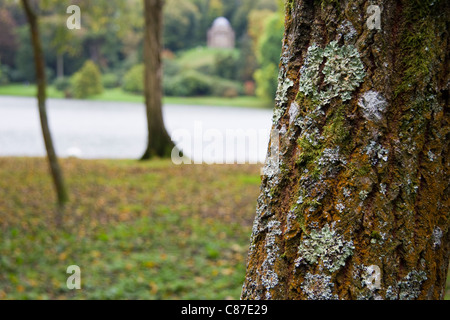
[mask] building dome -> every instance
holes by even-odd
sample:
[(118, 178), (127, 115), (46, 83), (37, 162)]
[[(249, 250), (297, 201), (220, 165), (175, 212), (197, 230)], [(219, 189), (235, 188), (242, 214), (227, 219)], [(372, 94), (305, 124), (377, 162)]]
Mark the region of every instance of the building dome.
[(208, 42), (208, 47), (217, 48), (234, 48), (235, 42), (235, 34), (233, 30), (229, 21), (224, 17), (219, 17), (214, 20), (211, 28), (209, 29), (207, 34)]
[(219, 17), (215, 19), (213, 23), (213, 27), (231, 27), (230, 23), (227, 18), (223, 17)]

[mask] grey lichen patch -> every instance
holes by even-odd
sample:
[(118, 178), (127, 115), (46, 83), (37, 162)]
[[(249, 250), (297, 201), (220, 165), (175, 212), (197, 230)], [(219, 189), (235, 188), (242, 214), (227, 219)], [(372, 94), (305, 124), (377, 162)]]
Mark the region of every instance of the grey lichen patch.
[(436, 160), (436, 156), (430, 149), (427, 154), (429, 161), (432, 162), (435, 160)]
[(340, 154), (340, 147), (338, 146), (335, 148), (325, 148), (322, 153), (321, 157), (318, 159), (317, 163), (321, 168), (325, 168), (331, 166), (335, 166), (341, 164), (347, 164), (346, 160), (342, 159), (342, 158)]
[(438, 227), (435, 227), (433, 231), (432, 236), (433, 248), (435, 248), (441, 245), (441, 239), (443, 235), (443, 234), (442, 230)]
[(393, 287), (394, 286), (390, 286), (386, 289), (385, 298), (387, 300), (397, 300), (398, 298), (398, 292), (397, 288)]
[(289, 111), (289, 125), (292, 125), (296, 119), (299, 113), (299, 105), (294, 101), (293, 101), (290, 106)]
[(286, 103), (288, 102), (287, 93), (290, 88), (294, 85), (293, 81), (287, 77), (285, 71), (281, 69), (278, 76), (278, 85), (275, 98), (276, 106), (274, 112), (273, 119), (273, 123), (276, 124), (280, 119), (283, 115), (286, 110)]
[(345, 198), (349, 198), (351, 195), (351, 190), (345, 187), (344, 187), (342, 191), (343, 194)]
[(283, 47), (282, 54), (280, 60), (283, 66), (286, 67), (289, 62), (292, 58), (293, 56), (289, 46), (286, 43)]
[(337, 41), (333, 41), (324, 49), (324, 56), (327, 60), (322, 72), (325, 76), (324, 83), (329, 89), (323, 92), (322, 101), (325, 101), (337, 96), (340, 96), (343, 101), (351, 100), (351, 93), (362, 83), (365, 76), (364, 66), (363, 65), (358, 50), (352, 45), (345, 45), (341, 47), (337, 46)]
[(278, 77), (278, 84), (275, 101), (276, 101), (279, 107), (284, 104), (288, 101), (287, 97), (287, 93), (289, 89), (290, 88), (294, 85), (293, 81), (287, 77), (285, 71), (281, 70), (280, 71)]
[(379, 190), (381, 194), (386, 195), (387, 189), (386, 190), (386, 185), (382, 183), (380, 183), (380, 187)]
[(421, 288), (422, 284), (427, 278), (425, 271), (419, 271), (413, 270), (398, 283), (399, 295), (399, 300), (413, 300), (418, 298), (421, 292)]
[(275, 220), (270, 220), (266, 226), (267, 232), (265, 241), (266, 257), (264, 261), (261, 266), (261, 270), (256, 270), (262, 285), (266, 290), (266, 299), (271, 299), (270, 289), (274, 288), (279, 282), (277, 273), (274, 270), (274, 264), (279, 252), (279, 248), (276, 244), (276, 237), (282, 234), (280, 227), (280, 222)]
[(379, 144), (375, 141), (371, 141), (369, 145), (365, 148), (365, 153), (370, 157), (370, 161), (373, 166), (375, 166), (378, 164), (382, 165), (381, 161), (386, 162), (388, 161), (389, 150), (385, 148), (380, 144)]
[(359, 198), (363, 201), (367, 199), (369, 192), (367, 190), (363, 190), (359, 192)]
[(371, 90), (364, 93), (360, 98), (358, 102), (358, 106), (362, 109), (363, 116), (369, 121), (378, 122), (382, 120), (384, 116), (385, 110), (386, 112), (387, 103), (384, 97), (376, 91)]
[[(301, 74), (299, 82), (299, 91), (314, 100), (318, 101), (319, 105), (325, 105), (329, 103), (332, 98), (339, 97), (344, 101), (350, 100), (352, 92), (362, 83), (365, 76), (365, 70), (358, 51), (353, 45), (348, 45), (338, 46), (337, 41), (332, 41), (323, 49), (314, 44), (308, 48), (307, 55), (304, 64), (301, 69)], [(320, 69), (323, 63), (323, 68), (320, 75)], [(323, 83), (319, 83), (322, 79), (321, 75), (323, 75)]]
[(296, 214), (295, 209), (294, 210), (290, 210), (287, 216), (287, 222), (286, 231), (287, 233), (293, 230), (294, 228), (294, 222), (298, 219), (298, 215)]
[(275, 181), (272, 179), (277, 176), (280, 172), (280, 166), (282, 161), (280, 160), (279, 139), (280, 132), (277, 129), (273, 128), (271, 132), (271, 136), (270, 147), (269, 153), (266, 159), (265, 165), (263, 169), (263, 175), (267, 176), (271, 185), (275, 185)]
[(322, 263), (324, 267), (331, 272), (335, 272), (345, 265), (347, 258), (353, 254), (354, 246), (352, 240), (348, 241), (341, 235), (327, 224), (320, 230), (313, 230), (307, 235), (298, 248), (298, 252), (299, 256), (295, 262), (296, 267), (299, 267), (301, 263), (313, 264)]
[(334, 285), (331, 281), (331, 277), (326, 275), (320, 274), (315, 274), (307, 273), (305, 277), (305, 281), (302, 283), (301, 288), (303, 292), (306, 296), (308, 300), (338, 300), (338, 296), (335, 294), (333, 294)]
[(299, 91), (303, 93), (308, 96), (316, 97), (318, 94), (319, 78), (319, 69), (323, 61), (323, 49), (318, 46), (315, 43), (309, 47), (307, 53), (304, 63), (300, 71), (301, 75), (299, 82)]
[(343, 37), (346, 42), (347, 42), (351, 41), (355, 39), (357, 35), (357, 32), (353, 25), (350, 21), (346, 20), (337, 28), (338, 36), (338, 40)]
[(344, 205), (340, 202), (339, 202), (335, 205), (335, 209), (340, 213), (342, 213), (345, 209), (345, 205)]
[(385, 299), (390, 300), (412, 300), (417, 299), (420, 295), (422, 291), (421, 289), (423, 282), (427, 280), (427, 274), (423, 271), (419, 271), (413, 270), (400, 281), (395, 285), (391, 285), (386, 289), (385, 294)]

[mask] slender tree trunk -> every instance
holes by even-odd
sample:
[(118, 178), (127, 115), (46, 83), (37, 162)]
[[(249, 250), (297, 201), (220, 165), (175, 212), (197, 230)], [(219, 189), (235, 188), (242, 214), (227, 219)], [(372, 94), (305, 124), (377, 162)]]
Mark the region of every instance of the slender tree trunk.
[(144, 0), (145, 29), (144, 48), (145, 76), (145, 95), (148, 130), (148, 145), (142, 159), (145, 160), (154, 156), (165, 157), (170, 157), (174, 145), (169, 135), (165, 129), (162, 112), (162, 65), (161, 61), (162, 41), (162, 20), (163, 0)]
[(65, 187), (62, 174), (55, 151), (48, 123), (46, 108), (46, 86), (45, 65), (43, 53), (41, 46), (37, 17), (32, 8), (28, 0), (22, 0), (22, 2), (27, 18), (29, 22), (35, 62), (36, 72), (36, 78), (38, 90), (37, 95), (41, 126), (51, 173), (56, 191), (58, 204), (61, 209), (68, 200), (68, 196)]
[(264, 172), (247, 264), (247, 272), (242, 294), (242, 299), (443, 299), (450, 253), (449, 150), (450, 133), (449, 116), (449, 41), (448, 18), (450, 14), (448, 1), (388, 0), (318, 1), (289, 0), (286, 4), (286, 21), (270, 150)]

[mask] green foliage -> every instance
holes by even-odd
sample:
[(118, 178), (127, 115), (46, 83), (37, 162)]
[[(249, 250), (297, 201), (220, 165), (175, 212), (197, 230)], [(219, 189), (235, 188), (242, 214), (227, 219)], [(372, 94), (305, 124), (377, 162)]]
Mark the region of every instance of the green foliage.
[[(272, 106), (265, 101), (254, 96), (240, 96), (233, 99), (225, 99), (221, 97), (204, 96), (202, 97), (165, 97), (163, 102), (169, 104), (188, 105), (219, 106), (253, 108), (269, 108)], [(120, 88), (116, 88), (112, 89), (105, 89), (102, 94), (87, 99), (98, 101), (107, 101), (124, 102), (143, 103), (145, 98), (141, 95), (137, 95), (125, 92)], [(8, 85), (0, 86), (0, 95), (30, 97), (35, 97), (36, 93), (36, 85), (8, 84)], [(54, 88), (54, 86), (47, 86), (47, 98), (64, 98), (64, 94)]]
[[(279, 8), (278, 0), (243, 0), (239, 3), (238, 3), (233, 14), (229, 17), (233, 27), (238, 35), (241, 35), (246, 33), (248, 26), (248, 18), (251, 11), (256, 10), (269, 10), (274, 12), (278, 10)], [(231, 0), (226, 2), (232, 2)]]
[[(67, 16), (64, 4), (59, 1), (40, 2), (39, 19), (42, 44), (50, 81), (55, 74), (60, 74), (61, 70), (56, 70), (61, 64), (56, 63), (63, 57), (65, 76), (71, 76), (82, 67), (86, 60), (92, 60), (101, 68), (117, 75), (122, 79), (124, 71), (137, 64), (142, 62), (142, 45), (143, 29), (142, 0), (112, 1), (98, 1), (95, 5), (85, 0), (79, 0), (83, 8), (83, 32), (75, 32), (64, 27)], [(264, 10), (273, 11), (277, 9), (279, 0), (245, 0), (235, 1), (213, 0), (166, 0), (164, 8), (164, 26), (163, 39), (165, 48), (177, 53), (187, 49), (205, 45), (207, 32), (215, 18), (222, 15), (229, 19), (236, 34), (236, 41), (238, 48), (247, 46), (242, 54), (240, 50), (225, 52), (221, 56), (213, 55), (212, 61), (208, 61), (209, 57), (201, 57), (202, 52), (197, 52), (199, 56), (193, 59), (198, 61), (203, 59), (207, 62), (192, 68), (207, 75), (231, 80), (252, 81), (256, 63), (247, 35), (248, 14), (254, 10)], [(17, 45), (11, 55), (15, 60), (11, 71), (8, 76), (12, 82), (34, 82), (34, 67), (28, 27), (25, 20), (19, 19), (14, 6), (8, 5), (5, 9), (12, 18), (10, 25), (16, 25), (14, 36)], [(176, 65), (165, 62), (165, 75), (172, 77), (181, 72)], [(117, 85), (110, 75), (104, 77), (104, 86), (113, 88)], [(142, 90), (134, 88), (136, 92)]]
[(278, 84), (277, 79), (278, 66), (273, 63), (270, 63), (260, 68), (255, 72), (254, 77), (257, 85), (256, 92), (257, 96), (262, 97), (268, 99), (273, 99), (276, 93)]
[(201, 47), (182, 52), (175, 60), (168, 60), (167, 63), (169, 68), (165, 68), (165, 76), (164, 83), (165, 93), (170, 96), (199, 96), (210, 95), (221, 97), (235, 97), (243, 93), (242, 85), (237, 80), (239, 76), (238, 61), (240, 58), (240, 52), (237, 48), (232, 50)]
[(0, 85), (7, 85), (9, 84), (12, 77), (11, 78), (11, 73), (13, 73), (13, 72), (12, 68), (7, 65), (0, 65)]
[(195, 35), (200, 17), (199, 9), (190, 1), (168, 0), (166, 3), (164, 11), (164, 39), (163, 37), (165, 48), (175, 51), (192, 47), (199, 42), (194, 41)]
[(61, 77), (63, 78), (58, 78), (53, 81), (53, 84), (56, 90), (63, 92), (70, 89), (71, 85), (71, 83), (70, 79), (66, 77)]
[(231, 49), (225, 49), (202, 47), (196, 47), (196, 48), (180, 52), (177, 56), (176, 60), (179, 66), (184, 70), (193, 69), (198, 71), (205, 72), (205, 70), (209, 70), (210, 73), (214, 73), (216, 69), (216, 63), (220, 56), (232, 56), (235, 60), (239, 55), (239, 50), (237, 49), (229, 50)]
[(31, 39), (29, 33), (28, 27), (24, 26), (19, 28), (16, 30), (19, 40), (20, 45), (16, 53), (15, 58), (15, 68), (16, 72), (13, 76), (13, 81), (20, 81), (35, 82), (35, 70), (33, 53), (33, 49), (31, 45)]
[(164, 76), (170, 77), (175, 76), (181, 71), (181, 67), (180, 67), (178, 62), (174, 59), (163, 58), (163, 66)]
[(206, 96), (210, 95), (218, 97), (225, 97), (229, 98), (236, 97), (242, 94), (243, 90), (242, 85), (235, 81), (203, 74), (195, 70), (190, 69), (182, 72), (176, 76), (164, 78), (164, 93), (168, 96), (188, 97), (199, 96)]
[(190, 70), (182, 73), (172, 78), (165, 81), (164, 89), (166, 94), (169, 96), (196, 96), (209, 95), (212, 91), (212, 85), (209, 77), (202, 74), (194, 70)]
[(240, 48), (240, 53), (237, 59), (236, 67), (237, 71), (237, 77), (240, 81), (247, 82), (253, 82), (254, 78), (253, 76), (258, 66), (252, 44), (252, 40), (248, 34), (247, 34), (240, 39), (238, 44)]
[(261, 68), (255, 72), (255, 79), (257, 86), (256, 92), (258, 96), (270, 99), (273, 99), (277, 90), (278, 82), (277, 83), (278, 68), (281, 52), (282, 41), (284, 30), (284, 17), (279, 13), (273, 13), (268, 19), (265, 25), (264, 33), (260, 40), (257, 50), (257, 58)]
[[(19, 43), (15, 56), (14, 67), (11, 71), (10, 76), (12, 82), (28, 82), (32, 83), (35, 82), (35, 77), (34, 52), (31, 43), (30, 32), (27, 24), (19, 27), (15, 30)], [(54, 79), (56, 72), (54, 67), (56, 64), (56, 50), (54, 50), (52, 46), (53, 36), (53, 30), (50, 28), (40, 27), (40, 36), (42, 49), (44, 53), (46, 68), (46, 76), (49, 83)], [(79, 65), (79, 63), (73, 63), (78, 59), (72, 58), (72, 60), (67, 65), (68, 69), (71, 69), (72, 65)], [(77, 45), (74, 42), (72, 45)]]
[(8, 68), (4, 66), (1, 65), (1, 62), (0, 65), (0, 85), (5, 85), (9, 83), (9, 80), (7, 72), (4, 71), (8, 69)]
[(238, 72), (237, 68), (238, 64), (238, 57), (231, 53), (219, 53), (215, 59), (215, 75), (219, 77), (232, 80), (236, 80), (238, 76)]
[(107, 89), (116, 88), (120, 86), (120, 82), (119, 78), (116, 74), (112, 73), (107, 73), (102, 76), (102, 83), (104, 88), (109, 88)]
[(17, 24), (13, 15), (13, 11), (0, 1), (0, 30), (2, 30), (0, 34), (0, 57), (3, 64), (9, 66), (13, 66), (14, 62), (14, 57), (19, 43), (16, 31)]
[(212, 81), (212, 95), (217, 97), (234, 98), (240, 95), (242, 95), (243, 91), (243, 87), (237, 82), (219, 78), (214, 78)]
[[(228, 91), (232, 96), (243, 91), (239, 88), (245, 81), (253, 83), (253, 74), (257, 64), (251, 43), (247, 36), (248, 14), (255, 10), (266, 10), (271, 13), (277, 9), (279, 0), (246, 0), (236, 1), (214, 0), (166, 0), (164, 8), (164, 26), (163, 39), (165, 48), (175, 53), (178, 58), (174, 60), (164, 60), (164, 68), (165, 76), (172, 78), (183, 72), (193, 69), (208, 76), (240, 81), (240, 85), (230, 85), (222, 81), (216, 91)], [(83, 32), (75, 32), (64, 27), (67, 16), (64, 4), (59, 1), (40, 2), (39, 19), (42, 45), (48, 69), (49, 83), (55, 74), (61, 74), (61, 70), (57, 70), (59, 59), (63, 58), (64, 75), (71, 77), (81, 68), (86, 60), (93, 60), (100, 68), (118, 76), (121, 81), (125, 73), (133, 66), (142, 62), (142, 45), (143, 29), (142, 0), (112, 1), (98, 1), (95, 5), (85, 0), (79, 0), (83, 8)], [(25, 20), (19, 19), (13, 5), (6, 8), (14, 19), (11, 23), (18, 25), (14, 30), (17, 46), (12, 56), (15, 60), (11, 72), (6, 73), (11, 82), (35, 82), (32, 48), (30, 44), (29, 31)], [(214, 19), (220, 16), (224, 16), (229, 19), (236, 34), (236, 42), (238, 49), (226, 51), (205, 49), (191, 52), (190, 58), (180, 53), (187, 49), (205, 45), (208, 31)], [(118, 85), (113, 76), (108, 74), (101, 79), (104, 87), (113, 88)], [(135, 84), (128, 91), (142, 93), (141, 81), (131, 81)], [(227, 90), (219, 90), (225, 86)]]
[(73, 94), (75, 98), (86, 98), (95, 95), (103, 93), (103, 88), (100, 70), (92, 60), (88, 60), (78, 72), (73, 75), (72, 80), (72, 84)]
[(125, 75), (123, 81), (123, 89), (124, 91), (138, 94), (142, 94), (144, 91), (144, 76), (145, 66), (144, 64), (140, 64), (131, 68)]

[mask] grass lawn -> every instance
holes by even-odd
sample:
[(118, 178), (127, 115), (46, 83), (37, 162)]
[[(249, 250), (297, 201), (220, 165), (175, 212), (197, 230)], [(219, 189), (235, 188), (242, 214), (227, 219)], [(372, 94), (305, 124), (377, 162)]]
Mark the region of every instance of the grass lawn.
[[(0, 158), (0, 299), (239, 299), (245, 272), (245, 263), (260, 184), (259, 166), (245, 165), (193, 165), (175, 166), (169, 161), (157, 160), (146, 163), (128, 160), (61, 160), (70, 191), (71, 199), (64, 212), (64, 228), (59, 228), (54, 224), (55, 211), (53, 205), (54, 197), (45, 159), (30, 158)], [(66, 285), (68, 265), (78, 265), (81, 269), (81, 290), (68, 290)]]
[[(164, 159), (144, 163), (133, 160), (87, 160), (65, 159), (61, 161), (70, 193), (71, 199), (65, 210), (63, 228), (55, 226), (54, 194), (45, 159), (35, 158), (0, 158), (0, 299), (235, 299), (239, 298), (245, 274), (245, 264), (260, 182), (258, 165), (188, 165), (176, 166)], [(70, 265), (78, 265), (81, 269), (81, 290), (68, 290), (66, 269)], [(450, 278), (447, 279), (446, 300), (450, 299)]]
[(197, 69), (203, 66), (212, 66), (215, 62), (217, 57), (224, 54), (227, 55), (231, 54), (235, 57), (239, 57), (239, 50), (235, 49), (209, 48), (207, 47), (199, 47), (191, 49), (181, 52), (176, 61), (183, 69)]
[[(234, 98), (212, 97), (165, 97), (163, 101), (166, 104), (197, 105), (220, 106), (255, 108), (271, 108), (271, 103), (257, 97), (249, 96), (242, 96)], [(91, 97), (90, 100), (105, 101), (112, 101), (127, 102), (144, 103), (144, 96), (128, 93), (119, 88), (114, 89), (105, 89), (103, 93), (99, 95)], [(31, 97), (36, 95), (36, 88), (34, 85), (12, 84), (10, 85), (0, 86), (0, 95), (17, 96), (22, 96)], [(64, 94), (56, 90), (53, 86), (49, 86), (47, 92), (48, 98), (64, 98)]]
[[(31, 97), (36, 96), (37, 89), (34, 84), (29, 85), (19, 84), (11, 84), (9, 85), (4, 85), (0, 86), (0, 95), (17, 96)], [(64, 98), (64, 94), (58, 91), (52, 86), (48, 86), (47, 90), (47, 94), (48, 98)]]

